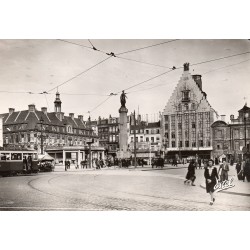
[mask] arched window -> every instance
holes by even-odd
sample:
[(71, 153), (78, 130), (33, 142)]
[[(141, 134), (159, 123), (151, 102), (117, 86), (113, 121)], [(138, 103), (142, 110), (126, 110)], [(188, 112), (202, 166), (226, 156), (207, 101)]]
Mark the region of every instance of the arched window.
[(189, 109), (187, 102), (184, 106), (185, 107), (185, 111), (188, 111)]
[(72, 127), (70, 126), (68, 126), (67, 132), (70, 133), (72, 133)]
[(191, 109), (194, 110), (196, 109), (196, 107), (195, 103), (192, 103)]

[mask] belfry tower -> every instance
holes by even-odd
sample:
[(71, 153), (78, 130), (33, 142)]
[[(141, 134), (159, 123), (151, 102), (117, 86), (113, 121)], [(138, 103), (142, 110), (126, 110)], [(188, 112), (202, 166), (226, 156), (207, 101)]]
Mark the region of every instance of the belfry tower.
[(58, 91), (56, 93), (56, 98), (54, 102), (54, 112), (59, 113), (61, 112), (61, 103), (62, 103), (60, 99), (60, 95)]

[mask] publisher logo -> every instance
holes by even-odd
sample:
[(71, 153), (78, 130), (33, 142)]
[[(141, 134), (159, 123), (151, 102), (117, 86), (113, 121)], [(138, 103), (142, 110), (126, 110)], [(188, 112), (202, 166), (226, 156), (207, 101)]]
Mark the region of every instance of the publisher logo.
[(233, 177), (231, 178), (228, 180), (227, 180), (220, 182), (217, 180), (217, 182), (214, 188), (216, 193), (217, 192), (218, 192), (229, 189), (229, 188), (233, 188), (235, 185), (233, 183)]

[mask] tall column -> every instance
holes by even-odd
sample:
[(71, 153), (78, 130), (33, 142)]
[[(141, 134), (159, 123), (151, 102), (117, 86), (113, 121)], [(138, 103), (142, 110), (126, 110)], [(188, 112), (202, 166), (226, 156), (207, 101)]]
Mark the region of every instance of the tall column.
[(120, 115), (119, 116), (119, 125), (120, 129), (119, 134), (119, 150), (125, 152), (127, 152), (128, 146), (128, 141), (127, 124), (127, 116), (128, 110), (127, 108), (122, 106), (119, 110)]
[(81, 154), (80, 156), (80, 150), (78, 150), (77, 156), (79, 157), (77, 158), (78, 162), (77, 161), (78, 164), (78, 168), (80, 166), (81, 160), (81, 156), (80, 158)]
[(63, 149), (63, 164), (65, 164), (65, 159), (66, 161), (65, 155), (66, 157), (65, 152)]

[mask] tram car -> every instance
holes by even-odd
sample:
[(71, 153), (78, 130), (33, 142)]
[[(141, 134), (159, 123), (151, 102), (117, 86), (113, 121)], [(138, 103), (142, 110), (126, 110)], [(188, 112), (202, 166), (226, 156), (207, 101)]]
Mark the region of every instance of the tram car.
[(6, 150), (0, 150), (0, 176), (9, 176), (21, 174), (27, 174), (36, 173), (39, 171), (38, 164), (38, 156), (36, 151), (32, 151), (28, 150), (26, 151), (22, 151), (12, 150), (14, 151)]

